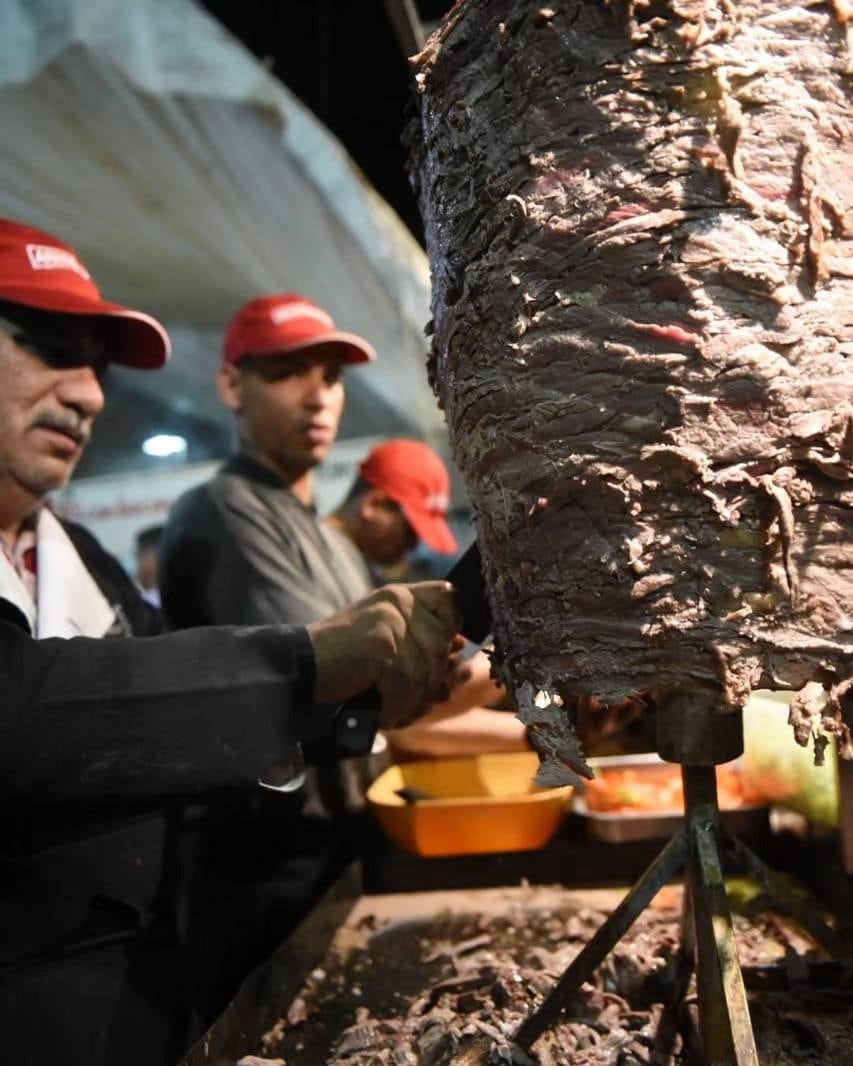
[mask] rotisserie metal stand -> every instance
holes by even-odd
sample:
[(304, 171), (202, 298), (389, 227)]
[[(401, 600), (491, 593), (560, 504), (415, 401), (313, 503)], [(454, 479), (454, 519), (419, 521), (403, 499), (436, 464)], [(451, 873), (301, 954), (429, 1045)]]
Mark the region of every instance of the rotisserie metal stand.
[(700, 1029), (705, 1061), (716, 1066), (759, 1066), (742, 972), (739, 965), (724, 879), (725, 857), (760, 884), (773, 903), (796, 920), (826, 949), (837, 954), (835, 932), (804, 905), (766, 865), (721, 825), (714, 766), (737, 758), (743, 751), (742, 714), (721, 714), (709, 699), (680, 693), (658, 701), (658, 751), (666, 761), (681, 763), (684, 789), (685, 823), (566, 970), (542, 1004), (523, 1021), (514, 1039), (519, 1048), (527, 1049), (570, 1008), (572, 996), (591, 975), (664, 885), (684, 871), (685, 886), (679, 973), (671, 1011), (675, 1011), (688, 986), (690, 975), (695, 967)]

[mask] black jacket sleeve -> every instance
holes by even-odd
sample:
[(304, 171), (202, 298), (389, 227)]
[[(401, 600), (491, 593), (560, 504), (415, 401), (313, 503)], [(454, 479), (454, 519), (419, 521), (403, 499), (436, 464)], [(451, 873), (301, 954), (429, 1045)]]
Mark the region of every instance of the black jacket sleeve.
[(115, 801), (155, 801), (175, 797), (202, 797), (224, 787), (253, 785), (270, 766), (286, 758), (312, 712), (315, 666), (311, 641), (303, 628), (277, 627), (199, 629), (153, 637), (92, 640), (87, 638), (34, 640), (8, 617), (0, 616), (0, 794), (8, 807), (79, 802), (98, 805)]

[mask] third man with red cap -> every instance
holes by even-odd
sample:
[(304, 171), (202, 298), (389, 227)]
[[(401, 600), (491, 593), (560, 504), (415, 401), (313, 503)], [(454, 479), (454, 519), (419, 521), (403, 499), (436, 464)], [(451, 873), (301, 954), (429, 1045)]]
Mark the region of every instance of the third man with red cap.
[(330, 522), (352, 540), (369, 562), (377, 566), (392, 566), (400, 562), (405, 554), (421, 542), (432, 552), (447, 555), (456, 553), (458, 546), (446, 518), (449, 504), (450, 480), (446, 466), (436, 452), (423, 442), (395, 438), (374, 447), (359, 468), (359, 476), (347, 499)]
[[(353, 542), (371, 565), (385, 568), (399, 563), (419, 542), (436, 554), (450, 555), (459, 549), (447, 521), (450, 487), (449, 471), (437, 453), (424, 442), (396, 438), (375, 446), (360, 466), (358, 477), (345, 502), (328, 521)], [(398, 757), (419, 758), (528, 750), (526, 729), (515, 716), (492, 708), (506, 697), (503, 689), (491, 680), (489, 658), (481, 651), (460, 665), (458, 681), (447, 701), (434, 706), (421, 720), (405, 728), (385, 732)]]

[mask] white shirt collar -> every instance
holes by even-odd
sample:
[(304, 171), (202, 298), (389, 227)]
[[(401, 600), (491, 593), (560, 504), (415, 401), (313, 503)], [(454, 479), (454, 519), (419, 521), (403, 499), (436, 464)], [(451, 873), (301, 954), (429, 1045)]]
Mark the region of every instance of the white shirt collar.
[(0, 596), (14, 604), (26, 617), (31, 632), (38, 638), (55, 637), (68, 638), (76, 636), (103, 637), (116, 621), (115, 613), (81, 559), (61, 524), (47, 508), (40, 511), (36, 528), (37, 578), (35, 602), (4, 553), (0, 553)]

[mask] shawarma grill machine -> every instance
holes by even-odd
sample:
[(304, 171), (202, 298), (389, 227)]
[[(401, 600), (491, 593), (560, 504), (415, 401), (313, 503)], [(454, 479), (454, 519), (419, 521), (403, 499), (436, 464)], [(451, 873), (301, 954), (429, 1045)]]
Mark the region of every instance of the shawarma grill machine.
[(723, 884), (722, 853), (768, 884), (775, 880), (743, 846), (720, 830), (713, 765), (737, 757), (742, 747), (741, 709), (753, 688), (794, 689), (791, 719), (799, 741), (812, 744), (819, 760), (832, 733), (844, 757), (853, 753), (840, 705), (850, 683), (853, 636), (853, 112), (848, 85), (853, 62), (853, 11), (848, 3), (796, 4), (787, 0), (458, 0), (414, 60), (418, 112), (407, 135), (433, 275), (430, 372), (473, 504), (495, 621), (496, 667), (514, 693), (542, 760), (539, 783), (555, 784), (590, 774), (570, 723), (579, 705), (645, 701), (656, 705), (660, 754), (683, 767), (687, 822), (518, 1034), (528, 1048), (663, 883), (687, 865), (684, 959), (695, 953), (705, 1054), (715, 1062), (757, 1063)]

